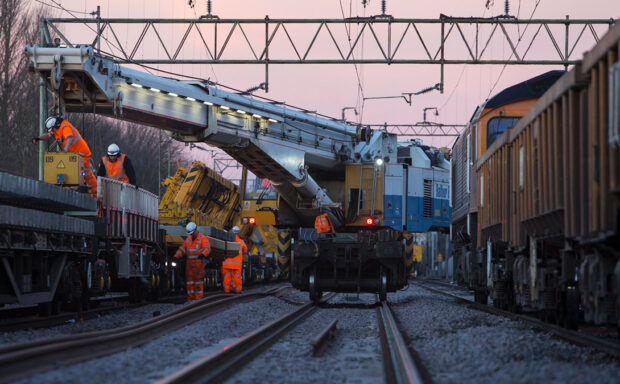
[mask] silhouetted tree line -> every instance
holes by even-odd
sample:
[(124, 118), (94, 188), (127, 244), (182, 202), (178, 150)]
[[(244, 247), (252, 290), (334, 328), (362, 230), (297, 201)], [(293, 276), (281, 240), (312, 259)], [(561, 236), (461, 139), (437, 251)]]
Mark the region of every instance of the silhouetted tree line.
[[(25, 45), (39, 42), (39, 19), (43, 16), (50, 16), (46, 9), (35, 6), (24, 0), (0, 0), (0, 169), (13, 173), (34, 178), (38, 177), (38, 146), (31, 144), (31, 138), (39, 134), (39, 75), (28, 73), (29, 61), (21, 51)], [(158, 192), (158, 177), (160, 169), (162, 178), (166, 178), (168, 171), (168, 151), (170, 147), (170, 171), (173, 175), (179, 162), (186, 165), (190, 162), (183, 154), (185, 144), (173, 141), (170, 143), (167, 136), (157, 129), (99, 116), (88, 113), (72, 113), (65, 116), (80, 132), (88, 144), (93, 155), (93, 166), (97, 167), (109, 144), (114, 143), (118, 144), (122, 152), (129, 156), (136, 171), (138, 185), (155, 193)], [(51, 107), (49, 101), (53, 99), (48, 92), (48, 107)]]

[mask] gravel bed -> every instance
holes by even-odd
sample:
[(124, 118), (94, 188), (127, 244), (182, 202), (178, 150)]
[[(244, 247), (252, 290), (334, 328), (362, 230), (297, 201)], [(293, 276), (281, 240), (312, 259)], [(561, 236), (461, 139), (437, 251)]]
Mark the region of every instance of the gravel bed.
[(81, 333), (121, 327), (133, 324), (147, 320), (153, 317), (156, 312), (163, 314), (168, 312), (178, 307), (176, 304), (150, 304), (136, 308), (122, 309), (109, 313), (103, 314), (99, 317), (81, 321), (74, 321), (55, 327), (34, 329), (0, 333), (0, 346), (5, 346), (11, 344), (43, 339), (64, 335)]
[(29, 377), (18, 382), (21, 383), (83, 383), (87, 377), (89, 384), (104, 383), (142, 383), (153, 382), (214, 351), (230, 342), (293, 309), (294, 307), (274, 297), (268, 297), (251, 302), (240, 304), (143, 345), (115, 354)]
[[(375, 303), (375, 295), (362, 294), (358, 300), (356, 295), (340, 294), (331, 300), (327, 308), (321, 308), (253, 360), (238, 373), (227, 379), (226, 384), (241, 383), (257, 383), (261, 382), (274, 383), (379, 383), (384, 382), (381, 349), (376, 309), (368, 307)], [(333, 319), (338, 319), (337, 330), (334, 338), (327, 347), (322, 357), (311, 357), (311, 342)], [(293, 300), (308, 300), (307, 293), (289, 293), (286, 297)]]
[[(165, 304), (150, 304), (137, 308), (123, 309), (104, 314), (98, 317), (81, 321), (70, 321), (63, 325), (53, 327), (9, 332), (0, 332), (0, 347), (12, 344), (55, 337), (63, 335), (81, 333), (115, 328), (122, 327), (148, 320), (153, 317), (155, 313), (164, 314), (177, 308), (179, 304)], [(289, 284), (281, 281), (272, 283), (252, 285), (248, 287), (244, 287), (244, 292), (260, 292), (277, 287)], [(214, 293), (214, 291), (208, 291), (207, 294)]]
[(618, 383), (620, 379), (620, 364), (611, 357), (593, 349), (574, 345), (559, 339), (548, 333), (537, 330), (523, 322), (511, 320), (468, 308), (452, 299), (411, 285), (408, 290), (388, 295), (392, 308), (432, 377), (435, 383), (461, 383), (465, 382), (486, 383)]

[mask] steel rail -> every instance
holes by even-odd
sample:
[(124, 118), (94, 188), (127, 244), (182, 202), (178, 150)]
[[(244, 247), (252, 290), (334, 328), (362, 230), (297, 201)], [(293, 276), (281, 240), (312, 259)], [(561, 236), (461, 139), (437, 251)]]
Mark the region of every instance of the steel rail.
[(422, 372), (423, 368), (416, 364), (413, 359), (405, 341), (401, 333), (387, 301), (383, 301), (377, 310), (377, 314), (381, 336), (381, 341), (384, 358), (384, 365), (386, 376), (386, 382), (390, 384), (395, 383), (425, 383), (430, 380), (424, 379), (428, 376)]
[(0, 383), (13, 381), (26, 376), (117, 352), (132, 347), (140, 345), (218, 312), (232, 305), (258, 299), (270, 295), (277, 294), (281, 291), (291, 287), (282, 287), (268, 290), (264, 292), (243, 294), (244, 295), (217, 294), (189, 304), (155, 318), (136, 324), (124, 327), (100, 331), (72, 335), (11, 345), (0, 349)]
[(603, 339), (587, 335), (552, 324), (544, 322), (538, 319), (528, 316), (514, 313), (470, 300), (435, 288), (432, 288), (418, 282), (413, 282), (413, 284), (434, 293), (439, 294), (456, 299), (458, 303), (468, 305), (475, 309), (492, 314), (509, 318), (513, 320), (520, 320), (528, 323), (538, 328), (552, 333), (556, 336), (572, 343), (593, 348), (611, 355), (620, 358), (620, 344)]
[[(285, 333), (300, 323), (317, 309), (318, 305), (309, 303), (237, 339), (233, 342), (169, 375), (157, 381), (156, 384), (189, 383), (213, 383), (221, 381), (223, 378), (240, 369), (242, 365), (248, 363), (252, 357), (269, 346)], [(333, 293), (323, 297), (322, 303), (326, 302), (337, 294)]]
[(321, 356), (326, 348), (329, 340), (334, 338), (338, 320), (335, 319), (320, 333), (311, 341), (312, 351), (312, 356), (317, 357)]

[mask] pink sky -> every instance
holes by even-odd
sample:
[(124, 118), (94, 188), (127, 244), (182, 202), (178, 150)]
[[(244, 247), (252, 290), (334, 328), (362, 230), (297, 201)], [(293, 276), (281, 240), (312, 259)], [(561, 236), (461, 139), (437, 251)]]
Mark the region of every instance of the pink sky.
[[(465, 124), (474, 110), (488, 95), (494, 83), (500, 79), (493, 93), (513, 84), (548, 70), (561, 68), (533, 66), (508, 66), (500, 77), (502, 66), (470, 66), (457, 65), (445, 67), (445, 93), (434, 92), (414, 98), (411, 108), (402, 100), (387, 100), (367, 101), (364, 106), (363, 123), (378, 123), (407, 124), (421, 121), (423, 107), (440, 107), (440, 115), (428, 120), (445, 123)], [(357, 79), (353, 65), (271, 65), (270, 70), (270, 92), (258, 94), (339, 118), (343, 107), (357, 105), (358, 91)], [(272, 18), (342, 18), (340, 0), (213, 0), (213, 13), (223, 18), (263, 18), (268, 15)], [(399, 95), (403, 92), (414, 92), (439, 82), (439, 65), (359, 65), (365, 96)], [(189, 7), (186, 0), (134, 0), (130, 1), (108, 0), (66, 0), (60, 1), (67, 9), (90, 12), (100, 4), (103, 17), (164, 18), (193, 18), (206, 12), (206, 0), (199, 0), (195, 10)], [(489, 10), (485, 9), (486, 0), (467, 1), (443, 0), (429, 1), (387, 0), (387, 12), (397, 18), (438, 18), (440, 14), (463, 17), (480, 16), (488, 17), (503, 13), (504, 1), (495, 0)], [(588, 18), (605, 19), (620, 17), (620, 2), (616, 0), (541, 0), (533, 18)], [(258, 65), (199, 66), (177, 65), (173, 70), (189, 75), (216, 79), (220, 83), (242, 89), (247, 89), (264, 81), (264, 66)], [(342, 0), (345, 16), (367, 16), (380, 13), (381, 0), (370, 0), (367, 9), (362, 8), (361, 0)], [(533, 0), (512, 1), (511, 14), (516, 15), (520, 4), (519, 18), (528, 20), (537, 1)], [(493, 54), (508, 57), (510, 48), (506, 44), (498, 43), (489, 48)], [(442, 138), (423, 138), (430, 145), (445, 145), (450, 143)], [(127, 29), (124, 38), (122, 29), (118, 38), (131, 41), (136, 33)], [(183, 31), (172, 31), (174, 38), (179, 38)], [(352, 120), (356, 118), (349, 110), (346, 116)], [(583, 51), (590, 47), (579, 47), (576, 51)], [(581, 52), (573, 57), (581, 57)]]

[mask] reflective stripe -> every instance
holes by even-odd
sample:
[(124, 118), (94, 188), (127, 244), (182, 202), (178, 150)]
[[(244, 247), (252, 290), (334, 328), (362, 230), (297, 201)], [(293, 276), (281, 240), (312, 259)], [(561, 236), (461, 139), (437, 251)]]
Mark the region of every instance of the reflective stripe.
[(242, 262), (238, 262), (225, 260), (223, 263), (230, 263), (235, 264), (242, 265)]
[[(74, 139), (73, 145), (77, 143), (77, 142), (81, 137), (81, 136), (73, 126), (68, 122), (67, 123), (63, 125), (68, 125), (69, 127), (72, 131)], [(66, 140), (68, 137), (72, 137), (73, 136), (68, 136), (62, 144), (61, 147), (64, 151), (64, 147), (66, 144)], [(63, 124), (61, 122), (61, 126), (58, 128), (62, 128)]]
[(241, 274), (231, 274), (234, 276), (241, 276)]
[(201, 256), (198, 255), (194, 255), (196, 256), (192, 255), (188, 255), (187, 258), (190, 259), (197, 259)]
[[(124, 171), (124, 161), (126, 157), (126, 155), (125, 154), (121, 154), (118, 159), (119, 163), (118, 166), (120, 170), (120, 174), (118, 175), (110, 175), (110, 172), (108, 172), (108, 157), (107, 155), (102, 158), (106, 171), (106, 175), (116, 180), (123, 181), (126, 177), (126, 175)], [(116, 169), (113, 170), (116, 171)]]

